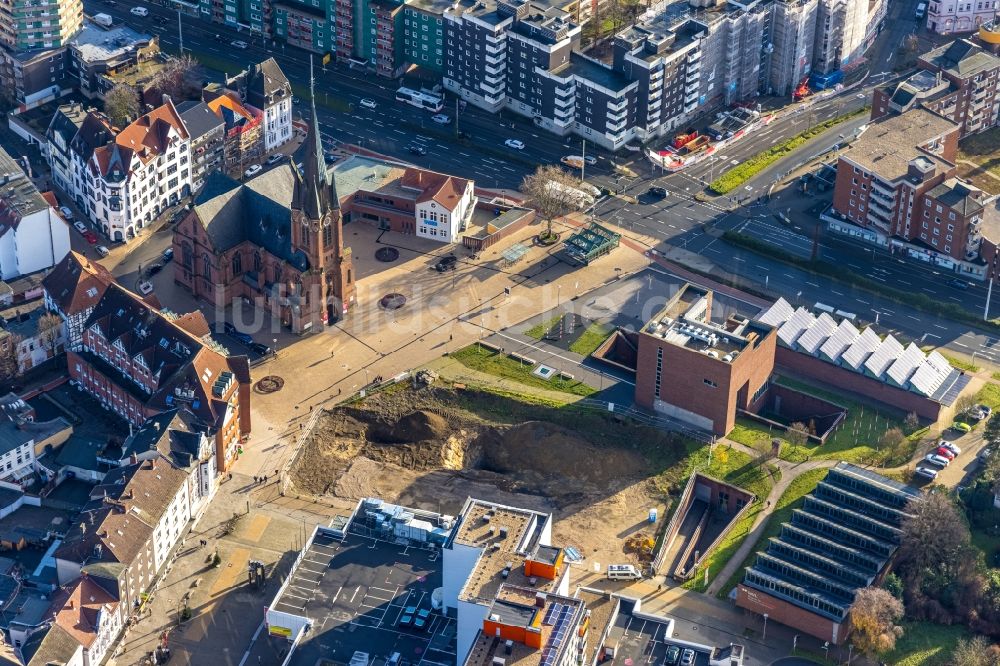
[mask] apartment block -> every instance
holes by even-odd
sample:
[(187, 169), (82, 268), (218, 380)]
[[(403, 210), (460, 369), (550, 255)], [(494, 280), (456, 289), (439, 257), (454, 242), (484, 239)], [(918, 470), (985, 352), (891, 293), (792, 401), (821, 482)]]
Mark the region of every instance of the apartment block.
[(189, 100), (177, 104), (177, 109), (190, 136), (191, 192), (199, 191), (209, 174), (225, 168), (225, 123), (205, 102)]
[(917, 107), (925, 108), (951, 120), (960, 126), (960, 138), (1000, 125), (1000, 58), (965, 38), (939, 47), (922, 55), (918, 61), (919, 70), (903, 81), (878, 88), (873, 93), (872, 119), (877, 120), (891, 114), (901, 114)]
[(105, 94), (118, 83), (141, 85), (140, 69), (148, 72), (154, 68), (153, 64), (161, 55), (158, 38), (135, 30), (125, 25), (117, 25), (110, 29), (85, 20), (82, 30), (69, 41), (67, 52), (68, 73), (83, 96), (89, 99), (103, 99)]
[(227, 86), (236, 90), (245, 103), (264, 112), (263, 141), (264, 152), (269, 153), (291, 140), (293, 135), (292, 116), (292, 89), (289, 81), (274, 58), (269, 58), (254, 65), (227, 82)]
[(83, 22), (83, 5), (81, 0), (13, 0), (10, 2), (0, 3), (0, 45), (10, 51), (20, 53), (60, 48), (81, 29)]
[(927, 30), (945, 35), (967, 33), (975, 31), (980, 25), (994, 21), (998, 7), (997, 0), (930, 0), (927, 11)]
[(772, 3), (773, 11), (771, 34), (771, 58), (768, 88), (773, 94), (781, 96), (790, 95), (796, 86), (810, 74), (812, 70), (819, 4), (818, 0), (798, 0), (790, 1), (778, 0)]
[(979, 189), (957, 178), (956, 155), (960, 125), (918, 106), (900, 115), (889, 116), (872, 124), (854, 145), (839, 158), (832, 210), (843, 220), (869, 232), (885, 246), (908, 243), (905, 249), (911, 255), (946, 268), (973, 274), (982, 273), (980, 256), (983, 240), (983, 224), (986, 196)]
[(440, 76), (443, 71), (444, 53), (444, 13), (452, 6), (452, 2), (445, 0), (416, 0), (406, 4), (403, 12), (402, 57), (404, 61), (416, 65)]

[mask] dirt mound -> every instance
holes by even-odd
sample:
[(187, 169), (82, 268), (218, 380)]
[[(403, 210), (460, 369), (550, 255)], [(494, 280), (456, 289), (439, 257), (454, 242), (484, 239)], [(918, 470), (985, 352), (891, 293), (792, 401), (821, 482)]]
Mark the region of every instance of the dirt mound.
[(619, 480), (632, 478), (642, 474), (647, 464), (641, 455), (627, 450), (600, 448), (589, 443), (575, 432), (557, 425), (540, 421), (531, 421), (510, 428), (494, 437), (485, 437), (482, 443), (482, 467), (501, 473), (534, 473), (552, 479), (570, 479), (595, 484), (605, 484), (612, 479)]
[(448, 423), (443, 417), (435, 413), (424, 410), (419, 410), (405, 416), (398, 420), (392, 429), (391, 434), (399, 442), (417, 442), (429, 440), (447, 439), (449, 432)]

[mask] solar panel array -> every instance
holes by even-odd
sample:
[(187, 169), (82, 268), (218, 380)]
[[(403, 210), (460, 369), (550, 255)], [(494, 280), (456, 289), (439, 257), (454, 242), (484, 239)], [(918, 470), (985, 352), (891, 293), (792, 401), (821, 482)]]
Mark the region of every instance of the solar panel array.
[(574, 606), (552, 602), (542, 623), (553, 627), (548, 640), (542, 652), (541, 666), (553, 666), (557, 663), (561, 648), (572, 630), (572, 622), (575, 610)]
[(873, 378), (925, 396), (930, 397), (951, 378), (959, 373), (939, 354), (925, 355), (913, 342), (905, 347), (891, 335), (882, 338), (870, 327), (860, 331), (848, 320), (837, 321), (824, 311), (817, 317), (804, 308), (794, 308), (781, 298), (759, 317), (759, 321), (777, 328), (778, 340), (787, 347), (799, 352), (822, 358), (841, 367), (865, 374)]

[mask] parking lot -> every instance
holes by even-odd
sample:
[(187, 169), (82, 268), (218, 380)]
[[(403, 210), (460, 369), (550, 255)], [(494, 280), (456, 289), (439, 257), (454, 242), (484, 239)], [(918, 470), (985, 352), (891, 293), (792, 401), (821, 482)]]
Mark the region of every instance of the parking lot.
[[(650, 664), (679, 664), (684, 651), (692, 646), (671, 640), (667, 633), (667, 624), (655, 620), (645, 619), (629, 612), (619, 612), (610, 633), (611, 637), (616, 638), (617, 647), (613, 658), (610, 663), (614, 666), (631, 666), (640, 662)], [(709, 666), (709, 653), (703, 650), (694, 649), (694, 659), (691, 666)], [(672, 661), (665, 660), (670, 650)], [(677, 650), (671, 651), (671, 646), (676, 646)], [(624, 605), (629, 605), (625, 600)]]
[[(401, 660), (418, 665), (449, 665), (455, 662), (455, 623), (432, 608), (431, 593), (442, 584), (437, 552), (351, 535), (342, 542), (329, 536), (317, 535), (273, 609), (306, 616), (313, 620), (313, 627), (296, 649), (291, 662), (292, 666), (312, 666), (323, 658), (347, 664), (356, 650), (368, 653), (370, 660), (383, 660), (398, 651)], [(415, 616), (421, 609), (426, 619), (423, 627), (407, 626), (401, 618)]]

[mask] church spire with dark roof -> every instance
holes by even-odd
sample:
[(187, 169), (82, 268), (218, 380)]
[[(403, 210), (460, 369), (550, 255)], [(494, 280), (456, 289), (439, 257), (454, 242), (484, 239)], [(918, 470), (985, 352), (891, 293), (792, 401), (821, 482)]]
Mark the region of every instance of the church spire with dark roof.
[(293, 197), (293, 208), (302, 211), (306, 218), (312, 220), (320, 220), (329, 210), (339, 208), (339, 200), (333, 179), (329, 174), (324, 160), (315, 102), (314, 83), (311, 57), (310, 59), (310, 85), (311, 121), (310, 134), (307, 138), (303, 169), (299, 171), (296, 167), (296, 174)]

